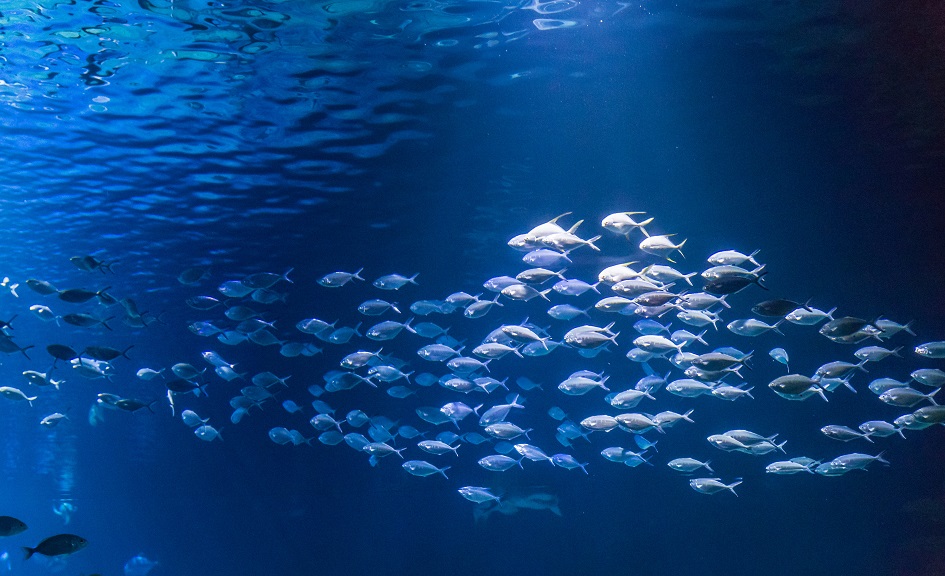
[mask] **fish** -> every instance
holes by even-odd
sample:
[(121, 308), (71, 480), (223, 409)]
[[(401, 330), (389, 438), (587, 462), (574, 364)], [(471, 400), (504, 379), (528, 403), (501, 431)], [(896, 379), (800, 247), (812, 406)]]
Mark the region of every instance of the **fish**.
[(675, 262), (669, 256), (674, 252), (678, 252), (681, 257), (685, 257), (682, 251), (683, 246), (687, 243), (686, 238), (678, 244), (674, 244), (670, 239), (673, 234), (669, 235), (653, 235), (645, 237), (639, 244), (639, 249), (644, 252), (665, 258), (671, 262)]
[(61, 316), (62, 321), (74, 326), (86, 328), (101, 326), (111, 331), (114, 330), (106, 323), (115, 318), (112, 317), (100, 319), (88, 314), (82, 313), (72, 313)]
[(465, 486), (457, 490), (458, 493), (468, 500), (477, 504), (481, 504), (487, 502), (493, 501), (491, 502), (501, 503), (501, 499), (493, 493), (490, 488), (473, 486)]
[(605, 229), (617, 234), (629, 237), (633, 230), (638, 229), (642, 232), (645, 237), (649, 237), (645, 227), (653, 222), (655, 218), (651, 217), (637, 222), (631, 217), (645, 214), (645, 212), (620, 212), (607, 215), (601, 222), (601, 226)]
[(708, 460), (704, 462), (691, 458), (676, 458), (667, 463), (670, 468), (676, 471), (686, 473), (692, 473), (704, 467), (709, 473), (715, 473), (710, 466), (711, 461)]
[(29, 278), (24, 282), (27, 286), (37, 293), (44, 296), (53, 294), (57, 294), (61, 291), (49, 282), (33, 278)]
[(97, 270), (103, 273), (112, 272), (111, 267), (116, 261), (107, 262), (99, 259), (91, 255), (82, 255), (80, 256), (74, 256), (69, 258), (69, 261), (79, 269), (85, 271), (93, 271)]
[(754, 250), (749, 256), (735, 250), (725, 250), (714, 253), (707, 258), (707, 262), (716, 266), (728, 265), (739, 266), (747, 262), (757, 267), (761, 265), (753, 258), (760, 253), (760, 250)]
[(366, 280), (359, 275), (364, 271), (362, 267), (353, 273), (343, 272), (340, 271), (327, 274), (320, 278), (317, 282), (320, 286), (331, 288), (336, 288), (341, 287), (353, 280), (365, 281)]
[(783, 348), (778, 347), (771, 350), (770, 349), (769, 356), (776, 361), (784, 365), (788, 372), (790, 373), (789, 362), (789, 357), (787, 351)]
[(384, 290), (398, 290), (408, 283), (410, 284), (417, 285), (416, 279), (419, 274), (415, 274), (409, 278), (398, 274), (389, 274), (378, 278), (371, 284), (376, 288)]
[(9, 516), (0, 516), (0, 537), (7, 537), (16, 535), (25, 531), (28, 527), (24, 522), (16, 518)]
[(85, 538), (72, 534), (60, 534), (46, 538), (34, 547), (23, 547), (26, 561), (36, 553), (46, 556), (54, 556), (69, 555), (85, 548), (89, 543)]
[(797, 309), (802, 308), (810, 312), (814, 311), (809, 307), (809, 301), (803, 305), (790, 300), (780, 299), (762, 301), (751, 308), (752, 312), (760, 316), (773, 317), (784, 317)]
[(411, 460), (403, 463), (402, 466), (407, 472), (414, 476), (425, 477), (435, 474), (441, 474), (445, 479), (449, 479), (445, 472), (452, 467), (446, 466), (442, 468), (438, 468), (428, 462), (420, 460)]
[[(936, 359), (945, 358), (945, 341), (933, 341), (931, 342), (927, 342), (919, 345), (914, 348), (914, 353), (919, 356), (927, 358), (932, 358)], [(892, 354), (896, 355), (894, 351)]]
[(194, 432), (195, 436), (200, 439), (207, 442), (211, 442), (218, 439), (223, 442), (223, 439), (221, 433), (222, 429), (218, 430), (209, 424), (203, 424), (195, 429)]
[(694, 490), (704, 494), (713, 494), (727, 490), (738, 496), (734, 488), (743, 483), (741, 479), (737, 479), (732, 484), (726, 484), (719, 478), (697, 478), (690, 480), (689, 484)]
[(67, 415), (57, 412), (44, 416), (40, 422), (41, 425), (48, 428), (52, 428), (58, 425), (62, 420), (68, 419)]
[(70, 303), (85, 303), (92, 299), (97, 297), (101, 298), (107, 291), (113, 287), (109, 286), (98, 291), (94, 291), (81, 288), (75, 288), (62, 290), (58, 291), (58, 296), (62, 301)]
[(31, 407), (33, 401), (37, 400), (37, 396), (30, 397), (17, 388), (6, 386), (0, 386), (0, 395), (8, 399), (15, 401), (27, 401)]

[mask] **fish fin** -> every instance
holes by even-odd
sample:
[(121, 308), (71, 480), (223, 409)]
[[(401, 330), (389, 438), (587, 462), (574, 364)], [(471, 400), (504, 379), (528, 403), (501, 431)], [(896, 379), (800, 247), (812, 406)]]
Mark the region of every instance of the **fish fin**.
[(570, 234), (574, 234), (577, 230), (579, 227), (584, 221), (585, 220), (581, 219), (566, 231)]
[(911, 325), (913, 324), (914, 320), (911, 320), (904, 325), (902, 330), (913, 336), (916, 336), (915, 332), (911, 329)]

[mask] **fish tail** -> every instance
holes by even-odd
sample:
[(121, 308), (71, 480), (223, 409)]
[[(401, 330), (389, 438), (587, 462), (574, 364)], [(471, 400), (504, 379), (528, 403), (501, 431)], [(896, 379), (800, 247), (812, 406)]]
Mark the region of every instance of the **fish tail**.
[(444, 478), (448, 479), (448, 477), (445, 473), (445, 471), (451, 468), (451, 466), (445, 466), (444, 468), (440, 469), (437, 470), (437, 472), (441, 474)]
[(114, 316), (100, 321), (101, 325), (102, 325), (107, 329), (111, 331), (114, 330), (106, 323), (109, 321), (114, 319), (115, 317)]
[(748, 261), (753, 263), (756, 266), (760, 265), (754, 259), (755, 256), (759, 254), (761, 250), (759, 249), (755, 249), (748, 257)]
[(913, 336), (917, 335), (916, 334), (911, 328), (912, 323), (913, 324), (914, 320), (910, 320), (910, 321), (906, 323), (903, 327), (903, 331), (904, 331)]
[(294, 267), (291, 267), (283, 274), (281, 279), (284, 280), (289, 283), (295, 283), (290, 279), (288, 277), (288, 276), (293, 270), (294, 272)]
[(35, 345), (30, 345), (23, 348), (20, 348), (20, 352), (30, 361), (30, 357), (26, 354), (26, 350), (30, 349), (35, 347)]
[(594, 250), (599, 252), (601, 250), (593, 243), (601, 239), (602, 235), (598, 235), (586, 241), (586, 244)]
[(24, 552), (25, 554), (24, 561), (29, 559), (36, 551), (36, 549), (27, 547), (23, 547)]

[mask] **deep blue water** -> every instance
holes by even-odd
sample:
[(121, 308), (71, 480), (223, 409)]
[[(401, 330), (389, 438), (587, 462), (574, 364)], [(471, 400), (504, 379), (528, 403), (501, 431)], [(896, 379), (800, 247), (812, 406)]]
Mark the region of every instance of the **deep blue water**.
[[(915, 367), (945, 367), (910, 353), (921, 342), (945, 339), (943, 148), (945, 120), (945, 13), (935, 3), (649, 2), (364, 2), (8, 2), (0, 5), (0, 91), (2, 276), (19, 285), (16, 297), (0, 288), (0, 320), (12, 318), (14, 342), (33, 349), (0, 357), (4, 384), (39, 397), (32, 405), (0, 399), (0, 514), (21, 518), (30, 529), (0, 540), (0, 574), (122, 574), (125, 563), (139, 553), (157, 562), (153, 575), (514, 573), (940, 575), (945, 534), (945, 436), (940, 427), (846, 444), (822, 436), (820, 426), (894, 418), (911, 410), (884, 405), (865, 386), (882, 375), (904, 380)], [(484, 280), (527, 268), (506, 241), (566, 211), (584, 239), (601, 233), (600, 253), (578, 248), (566, 276), (592, 281), (603, 266), (629, 261), (661, 262), (598, 225), (606, 215), (630, 209), (656, 218), (649, 231), (688, 239), (678, 269), (701, 272), (713, 251), (760, 249), (769, 293), (752, 286), (735, 296), (708, 344), (756, 351), (752, 369), (742, 371), (756, 399), (678, 398), (661, 389), (639, 412), (694, 409), (694, 422), (645, 436), (660, 443), (650, 466), (627, 468), (599, 456), (605, 446), (635, 447), (626, 431), (598, 432), (566, 449), (556, 441), (548, 408), (560, 405), (575, 422), (594, 414), (616, 414), (598, 391), (572, 398), (555, 389), (575, 369), (604, 370), (614, 390), (630, 388), (645, 372), (623, 356), (632, 347), (634, 319), (592, 310), (590, 324), (617, 322), (617, 347), (589, 360), (563, 347), (542, 358), (502, 357), (489, 365), (526, 403), (511, 416), (546, 453), (573, 452), (589, 474), (525, 460), (523, 469), (489, 473), (476, 464), (492, 447), (462, 443), (458, 457), (426, 455), (402, 437), (393, 442), (407, 457), (450, 466), (449, 479), (408, 475), (395, 454), (376, 465), (346, 445), (276, 445), (266, 434), (279, 425), (315, 438), (308, 389), (350, 352), (381, 347), (419, 373), (446, 374), (446, 367), (415, 355), (428, 340), (406, 332), (389, 342), (321, 343), (293, 327), (311, 316), (348, 326), (396, 317), (362, 317), (357, 304), (377, 297), (408, 305), (461, 290), (477, 295)], [(766, 356), (775, 345), (790, 350), (792, 371), (808, 375), (830, 360), (851, 360), (858, 345), (833, 344), (809, 328), (784, 324), (785, 336), (738, 337), (723, 327), (768, 297), (783, 297), (867, 319), (913, 320), (917, 336), (895, 336), (905, 358), (882, 360), (828, 397), (791, 403), (766, 388), (784, 369)], [(221, 282), (291, 268), (293, 284), (276, 284), (286, 302), (261, 306), (280, 339), (317, 343), (324, 351), (310, 358), (281, 356), (277, 346), (226, 345), (187, 330), (195, 320), (227, 325), (220, 308), (199, 312), (184, 302), (195, 295), (216, 296)], [(208, 396), (177, 395), (172, 418), (163, 380), (142, 381), (134, 372), (186, 362), (203, 369), (206, 350), (215, 350), (249, 376), (267, 370), (289, 378), (289, 387), (233, 425), (229, 401), (247, 383), (204, 374)], [(786, 455), (828, 460), (848, 452), (884, 453), (890, 464), (835, 477), (765, 474), (764, 466), (779, 458), (718, 451), (704, 439), (735, 427), (787, 439)], [(452, 427), (425, 424), (413, 410), (457, 401), (488, 406), (505, 403), (505, 392), (459, 394), (435, 385), (400, 401), (364, 385), (322, 396), (341, 417), (354, 408), (435, 434)], [(471, 349), (496, 327), (529, 319), (558, 339), (578, 322), (555, 322), (540, 298), (524, 303), (507, 300), (483, 318), (428, 316)], [(49, 371), (52, 345), (134, 347), (115, 362), (111, 381), (84, 378), (58, 362), (51, 375), (66, 380), (59, 391), (27, 385), (23, 370)], [(157, 320), (143, 329), (125, 325), (121, 305), (70, 304), (25, 287), (28, 277), (128, 298)], [(456, 494), (465, 485), (487, 486), (511, 499), (532, 493), (556, 498), (561, 513), (530, 509), (474, 520), (475, 505)], [(665, 462), (682, 455), (710, 460), (722, 479), (744, 478), (737, 493), (697, 494)], [(62, 532), (80, 534), (91, 543), (71, 557), (22, 559), (21, 548)], [(35, 304), (108, 318), (112, 330), (43, 322), (28, 311)], [(106, 410), (96, 426), (88, 418), (99, 392), (157, 401), (153, 413)], [(186, 407), (209, 419), (226, 440), (202, 443), (178, 416)], [(330, 290), (316, 284), (324, 273), (362, 269), (368, 281)], [(418, 284), (388, 294), (369, 282), (392, 272), (418, 276)], [(112, 273), (78, 270), (68, 258), (88, 254), (115, 263)], [(176, 278), (191, 267), (208, 267), (210, 277), (191, 287)], [(53, 411), (69, 417), (53, 429), (38, 422)], [(52, 510), (65, 502), (75, 507), (68, 524)], [(524, 375), (543, 386), (523, 392), (513, 382)], [(285, 398), (303, 405), (303, 415), (282, 410)], [(458, 432), (482, 432), (470, 416)], [(597, 301), (592, 292), (574, 300), (583, 308)], [(670, 365), (659, 358), (650, 363), (662, 375)]]

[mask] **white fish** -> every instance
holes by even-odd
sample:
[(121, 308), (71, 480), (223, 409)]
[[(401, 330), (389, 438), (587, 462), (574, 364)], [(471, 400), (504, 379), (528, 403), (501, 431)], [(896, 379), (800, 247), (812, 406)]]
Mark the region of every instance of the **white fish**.
[(837, 310), (836, 306), (827, 312), (811, 307), (809, 309), (801, 307), (796, 309), (785, 316), (785, 320), (794, 324), (801, 325), (815, 325), (824, 320), (833, 321), (833, 313)]
[(501, 290), (501, 294), (514, 300), (524, 301), (527, 302), (534, 298), (539, 296), (548, 301), (547, 295), (552, 289), (548, 289), (543, 291), (539, 291), (532, 287), (524, 284), (517, 284), (507, 286)]
[(407, 472), (415, 476), (426, 477), (435, 474), (439, 474), (448, 479), (447, 475), (445, 473), (451, 466), (447, 466), (442, 468), (438, 468), (428, 462), (419, 460), (411, 460), (403, 463), (402, 466)]
[(924, 343), (917, 346), (914, 349), (915, 354), (927, 358), (945, 358), (945, 341), (934, 341)]
[(48, 415), (43, 418), (40, 423), (43, 426), (50, 428), (57, 426), (63, 419), (68, 419), (68, 417), (64, 414), (56, 412)]
[(754, 258), (761, 250), (754, 250), (750, 255), (746, 255), (740, 252), (733, 250), (725, 250), (713, 254), (707, 259), (708, 263), (718, 266), (727, 265), (740, 266), (746, 262), (750, 263), (756, 267), (761, 266)]
[(720, 319), (718, 315), (702, 310), (682, 310), (677, 313), (677, 319), (691, 326), (698, 327), (703, 327), (710, 324), (717, 330), (717, 323)]
[(784, 335), (778, 328), (784, 319), (778, 321), (774, 325), (770, 325), (762, 321), (751, 318), (752, 319), (741, 319), (730, 322), (727, 326), (728, 330), (740, 336), (754, 337), (764, 333), (770, 330)]
[(200, 418), (194, 411), (190, 410), (185, 410), (181, 413), (181, 417), (186, 426), (193, 428), (195, 428), (205, 424), (209, 421), (209, 418)]
[(374, 287), (384, 290), (397, 290), (409, 283), (412, 284), (417, 285), (416, 279), (419, 274), (415, 274), (409, 278), (398, 274), (389, 274), (376, 279), (373, 283)]
[(718, 478), (698, 478), (690, 480), (689, 485), (696, 491), (705, 494), (712, 494), (729, 489), (736, 497), (737, 495), (734, 488), (743, 482), (739, 479), (730, 484), (725, 484)]
[(502, 502), (499, 497), (493, 494), (489, 488), (472, 486), (466, 486), (457, 490), (464, 498), (475, 503), (480, 504), (491, 501), (498, 503)]
[(710, 466), (710, 461), (708, 460), (704, 462), (691, 458), (677, 458), (667, 463), (670, 468), (676, 471), (687, 473), (691, 473), (701, 468), (705, 468), (710, 473), (715, 473)]
[(318, 284), (324, 287), (334, 288), (343, 286), (352, 280), (356, 280), (365, 281), (360, 275), (364, 268), (359, 268), (355, 273), (339, 272), (335, 272), (325, 275), (317, 281)]
[(814, 470), (821, 462), (813, 460), (806, 463), (797, 462), (793, 460), (786, 461), (779, 461), (769, 464), (765, 469), (766, 473), (784, 475), (793, 474), (801, 472), (806, 472), (814, 474)]
[(645, 226), (653, 222), (653, 217), (648, 218), (640, 222), (636, 222), (632, 217), (633, 216), (646, 214), (643, 212), (619, 212), (607, 216), (601, 221), (601, 226), (607, 230), (620, 235), (628, 236), (635, 229), (639, 229), (646, 236), (650, 236), (645, 229)]
[(28, 308), (35, 316), (42, 320), (47, 322), (54, 321), (59, 325), (60, 316), (55, 315), (49, 307), (44, 305), (33, 305)]
[(222, 429), (217, 431), (212, 425), (204, 424), (195, 429), (194, 434), (200, 439), (209, 442), (218, 439), (221, 441), (223, 440), (221, 433)]
[(440, 455), (451, 451), (458, 457), (458, 446), (451, 446), (447, 443), (436, 440), (425, 440), (417, 443), (417, 446), (423, 450), (431, 454)]
[(632, 269), (631, 266), (637, 263), (636, 261), (631, 261), (625, 263), (609, 266), (605, 268), (598, 273), (598, 281), (606, 284), (615, 285), (628, 280), (638, 279), (643, 276), (643, 272)]
[(674, 244), (670, 239), (671, 235), (663, 235), (649, 236), (642, 241), (639, 246), (640, 250), (657, 256), (665, 258), (671, 262), (675, 262), (669, 256), (675, 251), (679, 252), (680, 256), (685, 257), (681, 250), (687, 241), (685, 238), (680, 244)]

